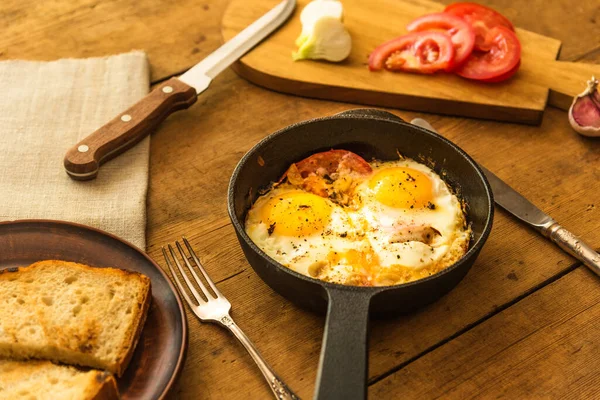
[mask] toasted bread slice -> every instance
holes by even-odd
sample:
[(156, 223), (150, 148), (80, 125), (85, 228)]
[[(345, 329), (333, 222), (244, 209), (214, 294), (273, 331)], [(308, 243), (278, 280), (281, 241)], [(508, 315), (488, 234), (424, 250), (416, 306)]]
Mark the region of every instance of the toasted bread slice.
[(150, 279), (142, 274), (111, 268), (95, 268), (80, 264), (65, 261), (49, 260), (35, 263), (27, 267), (8, 269), (0, 272), (0, 358), (25, 359), (36, 358), (106, 370), (121, 376), (130, 360), (140, 335), (147, 313), (151, 297)]
[(73, 400), (107, 400), (120, 399), (115, 379), (110, 373), (96, 370), (82, 371), (70, 366), (57, 365), (47, 361), (26, 361), (0, 360), (0, 400), (28, 400), (32, 399), (41, 400), (50, 399)]

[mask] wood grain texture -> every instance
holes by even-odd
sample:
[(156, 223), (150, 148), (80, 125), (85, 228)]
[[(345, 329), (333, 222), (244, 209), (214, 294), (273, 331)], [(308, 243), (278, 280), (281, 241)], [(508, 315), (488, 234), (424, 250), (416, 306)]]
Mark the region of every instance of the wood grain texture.
[(535, 398), (586, 399), (597, 398), (600, 376), (597, 372), (600, 333), (597, 329), (597, 321), (600, 316), (600, 281), (590, 272), (581, 267), (531, 295), (438, 349), (430, 353), (371, 387), (371, 398), (393, 398), (420, 399), (426, 398), (465, 399), (506, 398), (510, 399)]
[(153, 132), (156, 127), (175, 111), (186, 109), (196, 102), (197, 96), (195, 89), (176, 78), (172, 78), (157, 86), (148, 94), (129, 108), (125, 110), (101, 127), (68, 150), (64, 159), (64, 166), (70, 177), (76, 180), (88, 180), (96, 177), (101, 164), (117, 156), (132, 147)]
[[(591, 64), (556, 62), (560, 47), (560, 41), (520, 29), (516, 31), (522, 45), (521, 67), (513, 78), (498, 84), (481, 83), (465, 79), (453, 74), (423, 75), (383, 71), (371, 72), (366, 68), (368, 55), (379, 45), (406, 32), (404, 27), (418, 16), (443, 10), (444, 5), (426, 0), (379, 0), (366, 3), (360, 0), (344, 0), (344, 23), (352, 37), (352, 50), (349, 58), (339, 64), (319, 61), (293, 61), (290, 54), (294, 48), (294, 41), (301, 31), (299, 13), (310, 0), (300, 0), (294, 15), (286, 24), (238, 62), (235, 68), (239, 74), (252, 82), (270, 89), (305, 96), (445, 114), (536, 124), (541, 121), (542, 113), (547, 103), (564, 108), (570, 105), (569, 99), (580, 92), (579, 86), (594, 74), (600, 74), (600, 66)], [(247, 0), (233, 0), (225, 12), (223, 20), (223, 37), (228, 40), (272, 6), (274, 0), (252, 0), (250, 7)], [(548, 99), (549, 88), (555, 94)]]
[(54, 60), (60, 58), (104, 56), (137, 49), (146, 51), (151, 63), (152, 80), (159, 80), (185, 70), (212, 52), (221, 42), (219, 23), (226, 2), (186, 0), (173, 2), (169, 0), (89, 0), (40, 2), (33, 0), (3, 0), (0, 6), (0, 26), (4, 27), (0, 41), (0, 59)]
[[(147, 252), (162, 265), (160, 246), (186, 235), (194, 245), (212, 277), (233, 305), (232, 315), (276, 371), (303, 399), (312, 397), (325, 318), (298, 309), (266, 286), (247, 264), (238, 245), (226, 212), (226, 192), (229, 177), (241, 155), (265, 135), (294, 122), (339, 112), (357, 105), (302, 98), (266, 91), (243, 80), (230, 71), (223, 72), (190, 110), (172, 115), (152, 136), (148, 203)], [(154, 0), (143, 2), (103, 0), (95, 2), (58, 0), (51, 3), (9, 0), (0, 3), (0, 23), (7, 27), (0, 38), (0, 58), (50, 59), (112, 54), (134, 48), (148, 51), (155, 81), (188, 68), (220, 44), (220, 21), (228, 2), (219, 0), (169, 2)], [(600, 211), (596, 183), (600, 176), (600, 145), (597, 140), (580, 137), (570, 129), (564, 112), (551, 108), (545, 112), (541, 127), (428, 115), (397, 110), (393, 112), (407, 120), (419, 116), (427, 119), (441, 132), (591, 245), (600, 247)], [(496, 215), (493, 231), (478, 261), (465, 279), (450, 295), (419, 313), (391, 320), (373, 320), (370, 344), (370, 372), (372, 381), (395, 375), (399, 366), (413, 363), (429, 348), (447, 345), (446, 341), (499, 312), (507, 304), (535, 292), (558, 274), (568, 271), (573, 260), (544, 239), (499, 211)], [(190, 344), (184, 370), (169, 399), (217, 399), (270, 398), (270, 393), (254, 363), (235, 339), (217, 326), (198, 323), (188, 311)], [(490, 0), (483, 2), (503, 12), (520, 27), (562, 40), (561, 59), (600, 62), (597, 39), (600, 29), (597, 0), (582, 0), (575, 5), (567, 0), (523, 2), (507, 0)], [(585, 378), (570, 381), (569, 388), (575, 395), (595, 386), (596, 363), (586, 356), (587, 364), (577, 364)], [(537, 358), (534, 367), (560, 376), (565, 368), (549, 359)], [(598, 319), (596, 315), (568, 307), (562, 318)], [(556, 304), (568, 302), (571, 295), (561, 288), (552, 293)], [(513, 332), (529, 331), (528, 321), (516, 320), (511, 328)], [(382, 398), (393, 398), (394, 388), (387, 385), (376, 393)], [(555, 331), (540, 330), (537, 339), (551, 342)], [(565, 335), (564, 348), (581, 344), (574, 335)], [(540, 374), (538, 385), (551, 387), (549, 375)], [(444, 371), (437, 368), (430, 379), (446, 380)], [(519, 338), (506, 337), (503, 346), (518, 345)], [(514, 374), (514, 385), (526, 384), (529, 374), (522, 379)], [(569, 363), (578, 363), (577, 354), (565, 354)], [(490, 386), (485, 398), (502, 394)], [(494, 354), (487, 353), (489, 366), (497, 362)], [(413, 393), (409, 384), (403, 395), (410, 398)], [(552, 308), (539, 311), (552, 318)], [(586, 272), (583, 276), (593, 283), (594, 277)], [(559, 398), (564, 389), (554, 387)]]

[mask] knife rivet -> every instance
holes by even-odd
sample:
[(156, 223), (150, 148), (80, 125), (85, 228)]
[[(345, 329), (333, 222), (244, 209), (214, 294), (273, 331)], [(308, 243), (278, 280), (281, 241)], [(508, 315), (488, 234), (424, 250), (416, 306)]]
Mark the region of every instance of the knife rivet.
[(162, 88), (162, 91), (165, 93), (171, 93), (173, 92), (173, 88), (170, 86), (166, 86)]
[(124, 122), (128, 122), (131, 121), (132, 118), (131, 115), (127, 114), (125, 114), (121, 116), (121, 120)]
[(90, 148), (86, 145), (79, 145), (81, 146), (77, 146), (79, 147), (77, 148), (79, 152), (84, 153), (88, 151), (89, 149)]

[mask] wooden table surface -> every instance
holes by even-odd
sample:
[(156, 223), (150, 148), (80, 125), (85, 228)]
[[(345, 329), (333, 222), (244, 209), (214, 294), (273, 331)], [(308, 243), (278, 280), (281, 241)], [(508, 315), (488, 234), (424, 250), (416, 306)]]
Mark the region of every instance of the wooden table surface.
[[(373, 321), (370, 340), (369, 389), (370, 398), (582, 398), (600, 398), (600, 350), (600, 279), (543, 238), (500, 211), (496, 214), (493, 232), (469, 275), (446, 297), (419, 312), (396, 319)], [(152, 137), (147, 233), (149, 254), (161, 264), (160, 246), (185, 234), (199, 251), (208, 271), (233, 304), (233, 316), (282, 378), (304, 399), (312, 396), (325, 317), (298, 309), (263, 283), (249, 267), (236, 240), (226, 212), (226, 190), (230, 174), (243, 153), (265, 135), (294, 122), (339, 112), (355, 105), (300, 98), (267, 91), (248, 83), (229, 70), (220, 75), (192, 108), (169, 118)], [(140, 48), (149, 53), (153, 84), (184, 71), (220, 45), (220, 20), (228, 2), (216, 0), (76, 0), (56, 0), (49, 2), (6, 0), (0, 2), (0, 59), (50, 60), (65, 57), (103, 56)], [(600, 141), (579, 136), (569, 126), (565, 112), (548, 108), (539, 127), (394, 111), (406, 120), (421, 115), (449, 138), (595, 248), (600, 244), (600, 211), (598, 181), (600, 177)], [(190, 331), (187, 358), (183, 372), (169, 398), (193, 399), (270, 398), (269, 390), (250, 357), (234, 338), (215, 325), (202, 325), (188, 313)], [(600, 62), (600, 5), (597, 0), (567, 1), (534, 1), (485, 0), (520, 27), (562, 40), (562, 60)]]

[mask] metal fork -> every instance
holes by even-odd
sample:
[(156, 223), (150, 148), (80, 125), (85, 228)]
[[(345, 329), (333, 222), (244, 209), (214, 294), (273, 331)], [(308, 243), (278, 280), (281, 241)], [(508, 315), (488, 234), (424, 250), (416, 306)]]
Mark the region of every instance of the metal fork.
[[(184, 270), (172, 246), (168, 244), (169, 252), (186, 284), (181, 282), (174, 269), (166, 250), (162, 247), (163, 255), (177, 287), (193, 312), (201, 321), (216, 323), (230, 330), (246, 349), (254, 360), (267, 381), (275, 397), (282, 400), (300, 400), (273, 371), (263, 358), (250, 340), (233, 320), (229, 314), (231, 307), (230, 302), (222, 295), (206, 272), (187, 239), (183, 237), (183, 241), (197, 268), (203, 275), (215, 295), (211, 294), (194, 269), (179, 242), (174, 242), (181, 257), (195, 282), (205, 296), (200, 295)], [(192, 300), (184, 288), (187, 287), (195, 299), (197, 304)]]

